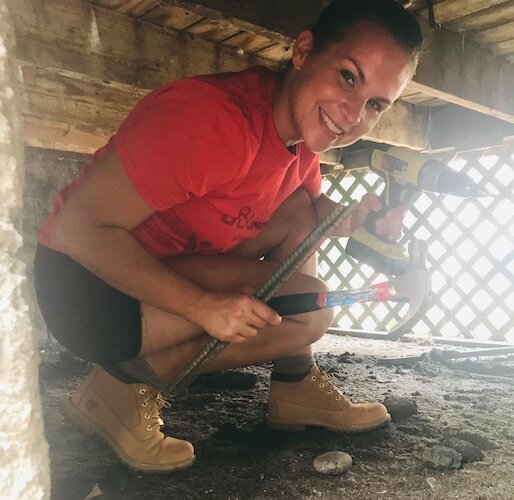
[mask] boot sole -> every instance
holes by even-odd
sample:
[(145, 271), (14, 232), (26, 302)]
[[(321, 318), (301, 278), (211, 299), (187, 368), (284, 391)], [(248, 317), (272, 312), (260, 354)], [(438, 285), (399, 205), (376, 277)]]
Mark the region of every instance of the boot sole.
[(382, 427), (388, 425), (391, 420), (390, 414), (387, 414), (386, 419), (381, 421), (361, 426), (355, 425), (343, 428), (337, 428), (324, 425), (318, 422), (311, 422), (301, 423), (277, 421), (270, 418), (271, 417), (266, 417), (266, 423), (269, 428), (275, 430), (298, 431), (303, 431), (308, 426), (322, 427), (330, 431), (341, 433), (357, 433), (371, 431)]
[(133, 460), (120, 448), (117, 445), (110, 435), (103, 431), (100, 427), (88, 420), (82, 411), (74, 405), (70, 396), (64, 400), (62, 407), (63, 416), (72, 424), (85, 434), (91, 436), (95, 436), (99, 437), (109, 445), (118, 456), (123, 463), (132, 469), (138, 471), (164, 473), (184, 469), (192, 465), (196, 458), (195, 456), (183, 462), (180, 462), (171, 466), (162, 466), (140, 463)]

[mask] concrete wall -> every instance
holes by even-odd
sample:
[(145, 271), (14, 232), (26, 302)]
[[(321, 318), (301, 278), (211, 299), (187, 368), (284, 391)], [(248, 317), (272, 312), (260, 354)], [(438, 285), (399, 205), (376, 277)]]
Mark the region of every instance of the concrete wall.
[(17, 69), (11, 58), (13, 34), (5, 0), (0, 0), (0, 277), (0, 498), (5, 499), (28, 499), (35, 500), (49, 498), (50, 490), (48, 448), (43, 433), (43, 424), (38, 386), (38, 353), (28, 310), (28, 297), (25, 266), (20, 258), (22, 239), (20, 234), (22, 211), (23, 167), (18, 100)]

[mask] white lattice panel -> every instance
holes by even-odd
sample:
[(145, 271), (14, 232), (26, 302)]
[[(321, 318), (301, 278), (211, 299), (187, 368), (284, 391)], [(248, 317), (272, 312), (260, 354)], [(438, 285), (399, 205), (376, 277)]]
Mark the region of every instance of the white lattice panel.
[[(420, 194), (406, 218), (406, 231), (402, 241), (405, 245), (412, 235), (429, 241), (428, 263), (432, 273), (433, 302), (426, 314), (413, 329), (414, 333), (430, 333), (438, 335), (514, 342), (514, 151), (510, 149), (464, 154), (453, 159), (450, 164), (455, 170), (463, 171), (482, 184), (496, 196), (473, 199), (464, 199), (451, 196)], [(357, 288), (366, 283), (386, 278), (377, 274), (367, 265), (359, 263), (344, 253), (345, 240), (330, 240), (324, 244), (320, 252), (320, 276), (327, 281), (332, 289)], [(344, 329), (389, 330), (395, 325), (404, 311), (403, 306), (386, 304), (358, 305), (338, 309), (334, 326)], [(341, 178), (327, 177), (324, 181), (324, 192), (333, 199), (342, 202), (358, 199), (368, 191), (380, 192), (384, 183), (375, 173), (355, 171), (354, 175)]]

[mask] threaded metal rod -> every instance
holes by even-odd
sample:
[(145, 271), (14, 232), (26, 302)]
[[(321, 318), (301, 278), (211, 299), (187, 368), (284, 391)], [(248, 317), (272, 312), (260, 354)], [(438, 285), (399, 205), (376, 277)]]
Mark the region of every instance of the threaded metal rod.
[[(287, 279), (311, 257), (328, 234), (342, 219), (350, 215), (357, 206), (357, 202), (352, 202), (349, 206), (338, 205), (323, 221), (319, 226), (314, 229), (259, 289), (255, 294), (255, 297), (265, 302), (269, 301)], [(213, 359), (227, 347), (230, 343), (222, 342), (215, 338), (211, 338), (192, 361), (184, 368), (167, 388), (167, 395), (178, 394), (185, 390), (199, 374), (201, 366)]]

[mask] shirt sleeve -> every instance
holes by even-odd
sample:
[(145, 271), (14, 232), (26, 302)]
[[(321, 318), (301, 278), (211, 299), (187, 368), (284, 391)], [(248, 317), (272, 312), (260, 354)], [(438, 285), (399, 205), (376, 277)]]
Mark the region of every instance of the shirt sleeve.
[(155, 211), (163, 211), (183, 202), (193, 196), (200, 197), (230, 181), (244, 169), (246, 158), (247, 126), (239, 109), (221, 91), (201, 82), (184, 80), (169, 85), (163, 90), (154, 92), (142, 100), (132, 111), (120, 127), (114, 139), (114, 145), (123, 167), (140, 195)]

